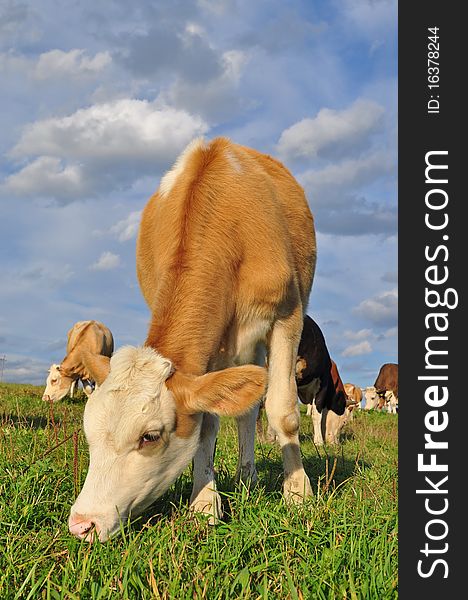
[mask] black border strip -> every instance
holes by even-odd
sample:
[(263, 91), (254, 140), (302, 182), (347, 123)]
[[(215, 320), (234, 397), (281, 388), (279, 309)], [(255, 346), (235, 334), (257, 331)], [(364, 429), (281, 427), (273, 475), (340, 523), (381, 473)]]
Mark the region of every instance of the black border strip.
[[(415, 591), (423, 593), (424, 600), (439, 599), (444, 592), (460, 598), (466, 595), (465, 575), (467, 502), (463, 489), (467, 468), (464, 440), (468, 438), (467, 385), (463, 376), (466, 371), (464, 339), (468, 332), (465, 307), (466, 267), (467, 252), (464, 243), (468, 236), (464, 206), (468, 203), (461, 179), (468, 170), (464, 164), (467, 151), (461, 147), (466, 128), (466, 115), (461, 107), (466, 69), (462, 69), (461, 54), (468, 34), (456, 3), (430, 1), (399, 3), (399, 353), (399, 481), (399, 597), (413, 599)], [(437, 27), (438, 54), (427, 55), (436, 47), (429, 47), (430, 28)], [(427, 305), (438, 303), (436, 293), (426, 297), (426, 288), (437, 291), (453, 308)], [(447, 465), (447, 471), (429, 471), (417, 462), (419, 454), (423, 464)], [(434, 449), (425, 448), (427, 434), (442, 445)], [(426, 171), (427, 162), (449, 167)], [(447, 199), (446, 206), (440, 209), (430, 208), (427, 203), (444, 205)], [(448, 354), (428, 354), (428, 349), (442, 350)], [(428, 279), (443, 280), (446, 274), (448, 279), (443, 283), (429, 283)], [(448, 394), (447, 402), (437, 400), (443, 397), (445, 386)], [(439, 87), (427, 87), (436, 82), (435, 74), (439, 75)], [(433, 369), (434, 364), (447, 365), (446, 369)], [(427, 317), (430, 313), (445, 314), (439, 318)], [(438, 226), (446, 222), (442, 229), (431, 229), (430, 225)], [(436, 321), (440, 328), (447, 331), (437, 331)], [(432, 394), (426, 390), (433, 386)]]

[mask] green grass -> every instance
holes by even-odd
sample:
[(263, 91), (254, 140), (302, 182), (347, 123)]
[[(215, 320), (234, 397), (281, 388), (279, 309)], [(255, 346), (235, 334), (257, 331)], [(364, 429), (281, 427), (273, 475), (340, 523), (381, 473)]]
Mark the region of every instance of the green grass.
[(302, 414), (302, 453), (316, 495), (301, 507), (286, 506), (281, 497), (282, 469), (278, 447), (267, 444), (257, 444), (258, 487), (251, 492), (233, 482), (236, 465), (236, 433), (234, 419), (222, 420), (216, 455), (219, 488), (224, 500), (225, 522), (211, 528), (187, 510), (192, 483), (189, 468), (170, 489), (136, 524), (122, 526), (122, 533), (106, 543), (85, 544), (69, 536), (67, 525), (68, 512), (87, 472), (87, 447), (80, 429), (84, 399), (67, 399), (51, 407), (41, 401), (42, 388), (26, 385), (4, 384), (0, 386), (0, 593), (2, 599), (52, 598), (57, 599), (143, 599), (150, 598), (189, 599), (197, 598), (220, 599), (381, 599), (397, 598), (397, 415), (361, 412), (347, 428), (341, 448), (318, 450), (312, 442), (310, 418)]

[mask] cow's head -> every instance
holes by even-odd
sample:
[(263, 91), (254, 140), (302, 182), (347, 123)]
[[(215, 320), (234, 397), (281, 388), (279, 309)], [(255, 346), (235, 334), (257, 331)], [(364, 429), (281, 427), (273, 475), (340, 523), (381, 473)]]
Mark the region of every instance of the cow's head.
[(369, 386), (365, 388), (364, 394), (366, 403), (364, 409), (369, 410), (373, 409), (377, 407), (379, 402), (379, 396), (375, 387), (373, 386)]
[(110, 370), (104, 381), (98, 380), (99, 387), (88, 399), (84, 413), (84, 429), (89, 447), (90, 459), (88, 473), (83, 487), (70, 512), (69, 529), (75, 536), (91, 541), (96, 535), (103, 542), (119, 529), (120, 521), (139, 514), (166, 491), (191, 461), (198, 447), (203, 412), (234, 417), (247, 412), (260, 398), (266, 389), (266, 369), (250, 365), (225, 369), (196, 377), (175, 370), (171, 362), (149, 347), (133, 347), (127, 346), (115, 353), (110, 362)]
[(54, 364), (50, 367), (46, 382), (46, 386), (41, 400), (56, 402), (60, 400), (69, 393), (74, 380), (74, 379), (61, 371), (60, 365)]

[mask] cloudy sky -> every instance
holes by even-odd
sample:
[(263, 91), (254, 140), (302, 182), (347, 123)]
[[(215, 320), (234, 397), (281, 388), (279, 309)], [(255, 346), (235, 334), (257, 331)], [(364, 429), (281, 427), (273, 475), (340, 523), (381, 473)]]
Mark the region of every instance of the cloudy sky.
[(280, 158), (304, 186), (317, 224), (318, 262), (308, 312), (319, 324), (344, 381), (372, 385), (383, 362), (397, 362), (397, 0), (132, 0), (61, 2), (57, 0), (0, 0), (0, 74), (2, 85), (0, 120), (0, 357), (6, 356), (3, 381), (43, 383), (49, 364), (64, 358), (67, 330), (78, 320), (98, 319), (113, 331), (117, 346), (143, 343), (150, 318), (135, 276), (135, 242), (141, 210), (180, 151), (193, 137), (222, 135)]

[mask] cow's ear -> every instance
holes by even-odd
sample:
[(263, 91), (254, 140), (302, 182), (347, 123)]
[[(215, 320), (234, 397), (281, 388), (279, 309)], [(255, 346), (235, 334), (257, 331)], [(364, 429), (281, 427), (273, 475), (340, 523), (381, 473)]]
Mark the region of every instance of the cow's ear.
[(228, 368), (220, 371), (214, 371), (198, 377), (188, 377), (176, 371), (172, 377), (168, 379), (166, 383), (168, 387), (174, 394), (178, 403), (184, 412), (191, 414), (202, 413), (206, 412), (220, 416), (238, 416), (247, 412), (258, 402), (265, 392), (267, 381), (267, 373), (264, 368), (252, 365), (244, 365), (244, 366)]
[(101, 385), (107, 377), (110, 371), (110, 358), (106, 356), (94, 354), (87, 352), (83, 354), (83, 363), (88, 371), (92, 379), (99, 385)]

